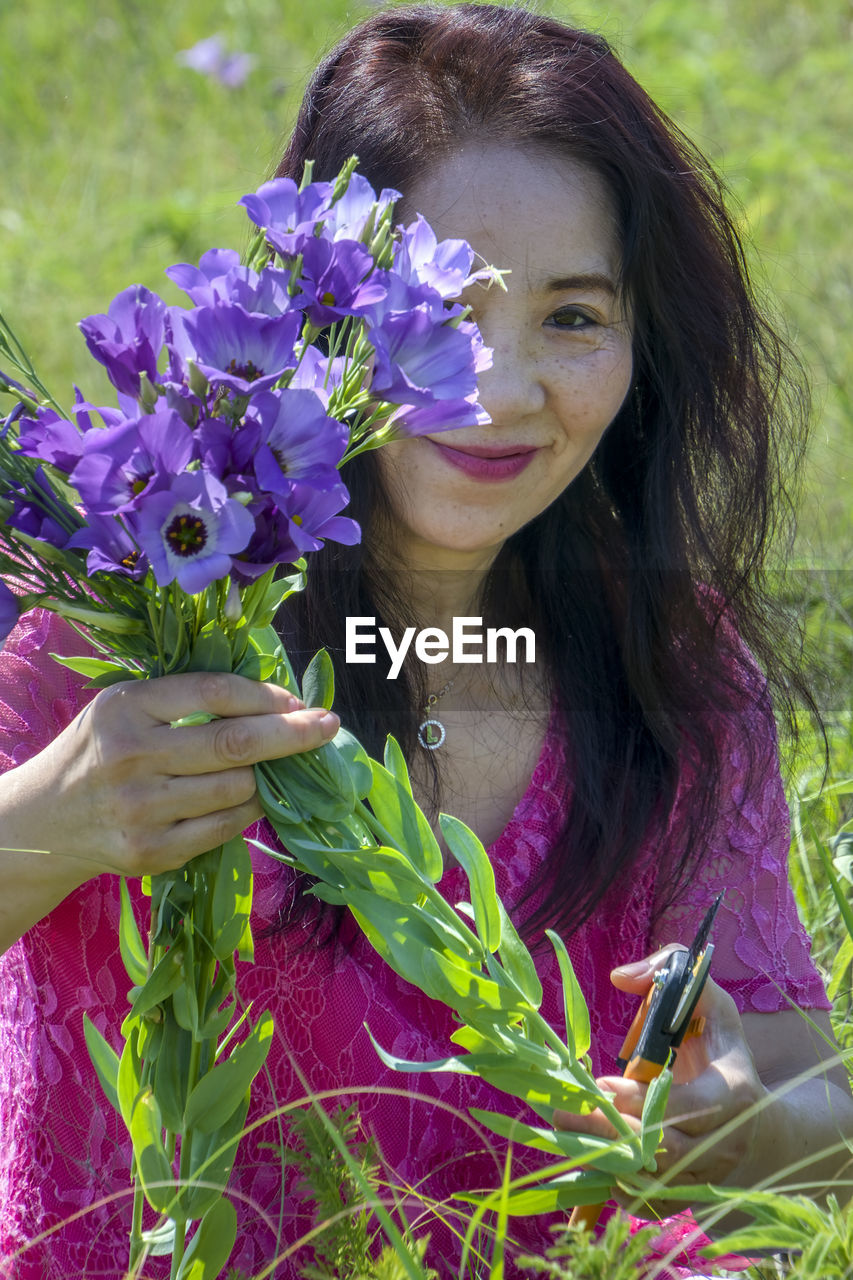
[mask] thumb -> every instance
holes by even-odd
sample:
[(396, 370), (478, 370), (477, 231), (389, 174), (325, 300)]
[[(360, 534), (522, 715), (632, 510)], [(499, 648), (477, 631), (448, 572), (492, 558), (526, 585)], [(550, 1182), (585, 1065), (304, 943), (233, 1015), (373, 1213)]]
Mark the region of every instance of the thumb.
[(616, 988), (629, 993), (644, 994), (651, 984), (655, 973), (666, 967), (673, 952), (688, 950), (682, 944), (669, 943), (642, 960), (614, 968), (610, 975), (611, 981)]

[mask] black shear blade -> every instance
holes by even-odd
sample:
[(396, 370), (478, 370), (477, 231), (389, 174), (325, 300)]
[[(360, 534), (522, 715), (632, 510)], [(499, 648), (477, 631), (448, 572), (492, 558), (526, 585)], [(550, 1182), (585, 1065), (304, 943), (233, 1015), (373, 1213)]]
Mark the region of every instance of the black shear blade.
[(687, 953), (687, 958), (683, 973), (681, 994), (668, 1029), (674, 1038), (674, 1044), (678, 1044), (685, 1031), (702, 991), (707, 977), (714, 948), (707, 942), (717, 913), (725, 893), (720, 893), (709, 908)]

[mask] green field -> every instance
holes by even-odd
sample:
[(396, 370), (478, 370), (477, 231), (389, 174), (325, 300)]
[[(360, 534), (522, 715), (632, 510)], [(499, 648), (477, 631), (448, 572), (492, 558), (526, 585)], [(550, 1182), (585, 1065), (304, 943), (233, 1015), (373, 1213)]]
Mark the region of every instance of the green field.
[[(374, 8), (337, 0), (80, 0), (0, 0), (0, 308), (31, 352), (45, 382), (66, 405), (76, 382), (95, 403), (112, 396), (75, 327), (80, 317), (105, 310), (115, 292), (139, 281), (174, 303), (180, 296), (162, 272), (173, 262), (194, 261), (210, 246), (243, 246), (246, 220), (235, 202), (271, 174), (313, 64), (347, 28)], [(816, 850), (853, 817), (853, 366), (853, 188), (850, 179), (853, 120), (853, 11), (848, 0), (584, 0), (575, 5), (543, 2), (536, 7), (607, 36), (639, 80), (724, 172), (747, 240), (755, 277), (810, 368), (814, 397), (814, 432), (788, 598), (804, 618), (829, 675), (818, 689), (828, 718), (835, 790), (804, 806), (805, 823), (792, 862), (798, 901), (828, 971), (837, 954), (839, 1034), (853, 1046), (853, 1024), (845, 1022), (853, 943), (845, 943)], [(244, 85), (233, 90), (182, 65), (176, 55), (217, 32), (229, 49), (250, 53), (256, 61)], [(820, 754), (816, 747), (802, 755), (789, 787), (795, 801), (819, 782)], [(853, 884), (851, 865), (836, 861), (843, 883)]]

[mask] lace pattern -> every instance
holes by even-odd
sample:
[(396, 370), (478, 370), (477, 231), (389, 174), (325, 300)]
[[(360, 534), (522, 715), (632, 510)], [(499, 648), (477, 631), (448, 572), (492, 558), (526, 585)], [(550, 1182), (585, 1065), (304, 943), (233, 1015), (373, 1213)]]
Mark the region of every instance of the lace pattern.
[[(103, 1099), (83, 1041), (82, 1016), (85, 1011), (117, 1048), (128, 986), (116, 945), (119, 902), (117, 878), (105, 875), (76, 891), (0, 959), (0, 1277), (9, 1280), (94, 1280), (123, 1274), (130, 1214), (129, 1150), (118, 1119)], [(316, 948), (293, 934), (261, 938), (281, 899), (283, 867), (255, 851), (256, 961), (240, 973), (241, 998), (272, 1011), (277, 1032), (267, 1069), (255, 1084), (250, 1123), (323, 1090), (357, 1102), (365, 1131), (373, 1133), (394, 1185), (424, 1193), (452, 1221), (463, 1222), (451, 1197), (457, 1190), (495, 1186), (503, 1164), (503, 1145), (471, 1122), (468, 1107), (522, 1111), (518, 1103), (481, 1083), (452, 1074), (404, 1076), (384, 1069), (367, 1037), (365, 1022), (379, 1043), (399, 1056), (418, 1060), (442, 1057), (451, 1047), (452, 1015), (388, 971), (349, 920), (340, 947)], [(662, 941), (688, 939), (718, 888), (728, 889), (715, 931), (714, 975), (742, 1009), (766, 1012), (788, 1008), (787, 996), (805, 1008), (829, 1007), (786, 881), (787, 812), (766, 717), (743, 729), (768, 741), (763, 784), (742, 795), (736, 739), (727, 754), (727, 802), (715, 840), (676, 906), (657, 912), (656, 863), (651, 855), (625, 897), (620, 885), (567, 944), (591, 1010), (595, 1071), (612, 1072), (630, 1012), (608, 980), (612, 966), (639, 958)], [(49, 652), (87, 652), (84, 642), (49, 615), (32, 615), (22, 622), (0, 656), (0, 769), (22, 764), (63, 729), (89, 697), (78, 678), (48, 659)], [(282, 1256), (275, 1277), (296, 1280), (300, 1255), (288, 1252), (312, 1223), (278, 1157), (285, 1131), (281, 1120), (271, 1117), (252, 1130), (241, 1146), (232, 1190), (242, 1226), (230, 1263), (252, 1274)], [(531, 782), (505, 831), (490, 848), (499, 892), (511, 911), (545, 855), (560, 818), (564, 761), (559, 743), (549, 730)], [(558, 969), (549, 948), (536, 953), (544, 990), (543, 1013), (562, 1034), (564, 1028)], [(454, 1275), (459, 1248), (451, 1230), (432, 1220), (429, 1259), (442, 1277)], [(512, 1233), (523, 1250), (545, 1249), (549, 1219), (513, 1220)], [(465, 874), (450, 867), (440, 886), (452, 903), (464, 895)], [(533, 1167), (544, 1157), (530, 1151), (519, 1155), (513, 1172)], [(154, 1258), (144, 1274), (154, 1280), (169, 1272)], [(147, 903), (131, 886), (141, 924)], [(691, 1226), (672, 1222), (676, 1236)], [(518, 1275), (510, 1255), (506, 1276)]]

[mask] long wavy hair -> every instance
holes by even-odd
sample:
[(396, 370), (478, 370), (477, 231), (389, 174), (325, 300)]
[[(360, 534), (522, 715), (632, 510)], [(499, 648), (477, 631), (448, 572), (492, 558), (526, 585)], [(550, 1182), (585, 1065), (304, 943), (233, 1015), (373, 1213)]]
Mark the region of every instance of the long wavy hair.
[[(770, 536), (791, 528), (791, 488), (806, 440), (807, 400), (799, 363), (757, 306), (739, 236), (725, 206), (723, 185), (710, 165), (627, 72), (604, 39), (521, 8), (461, 3), (453, 6), (416, 5), (379, 13), (352, 29), (315, 70), (277, 174), (300, 180), (306, 160), (314, 159), (314, 179), (330, 179), (353, 152), (370, 183), (406, 192), (462, 140), (543, 146), (595, 170), (605, 182), (616, 211), (623, 258), (621, 283), (635, 314), (634, 386), (587, 467), (549, 507), (505, 542), (482, 592), (484, 623), (534, 626), (565, 735), (567, 762), (565, 823), (531, 891), (545, 894), (524, 927), (531, 937), (546, 923), (569, 933), (588, 917), (609, 887), (657, 842), (671, 900), (711, 836), (722, 795), (724, 725), (736, 725), (751, 705), (771, 717), (769, 689), (791, 725), (795, 697), (804, 695), (789, 629), (765, 584)], [(348, 469), (352, 512), (367, 534), (358, 548), (328, 547), (313, 558), (307, 592), (288, 613), (288, 647), (302, 661), (323, 644), (343, 652), (346, 615), (373, 615), (396, 634), (411, 620), (398, 587), (370, 558), (371, 531), (379, 530), (390, 509), (374, 456), (367, 454)], [(390, 681), (381, 667), (337, 663), (337, 710), (374, 754), (390, 730), (412, 751), (425, 677), (412, 666)], [(748, 734), (743, 741), (740, 783), (749, 790), (751, 767)], [(302, 919), (310, 906), (296, 894), (282, 917)], [(680, 822), (669, 824), (678, 792)]]

